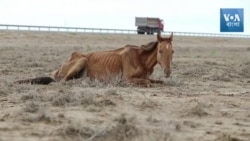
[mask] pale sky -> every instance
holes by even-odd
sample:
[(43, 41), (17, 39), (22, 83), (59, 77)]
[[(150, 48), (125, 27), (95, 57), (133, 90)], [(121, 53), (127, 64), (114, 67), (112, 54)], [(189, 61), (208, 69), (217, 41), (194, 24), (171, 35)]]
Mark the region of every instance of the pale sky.
[(100, 28), (134, 29), (136, 29), (135, 24), (135, 17), (159, 17), (164, 20), (165, 26), (165, 31), (194, 32), (220, 33), (220, 8), (244, 8), (244, 33), (239, 34), (250, 34), (250, 0), (0, 0), (0, 24), (10, 24), (33, 25), (62, 26)]

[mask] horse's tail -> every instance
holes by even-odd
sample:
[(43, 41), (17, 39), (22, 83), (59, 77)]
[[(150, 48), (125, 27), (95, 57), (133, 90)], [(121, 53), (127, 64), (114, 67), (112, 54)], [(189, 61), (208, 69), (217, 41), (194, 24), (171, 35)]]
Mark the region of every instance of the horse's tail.
[(15, 81), (14, 83), (17, 84), (33, 84), (31, 85), (36, 84), (46, 85), (52, 82), (55, 82), (55, 80), (50, 77), (38, 77), (36, 78), (28, 79)]

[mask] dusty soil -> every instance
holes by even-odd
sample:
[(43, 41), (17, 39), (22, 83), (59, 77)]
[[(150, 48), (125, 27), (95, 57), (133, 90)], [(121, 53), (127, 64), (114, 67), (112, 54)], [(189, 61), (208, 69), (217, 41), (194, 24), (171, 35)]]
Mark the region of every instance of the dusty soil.
[(155, 85), (151, 88), (141, 88), (123, 84), (119, 84), (115, 81), (109, 84), (100, 83), (96, 81), (92, 82), (85, 79), (74, 80), (66, 83), (52, 83), (46, 86), (40, 85), (18, 85), (12, 83), (16, 80), (41, 76), (47, 76), (62, 63), (70, 57), (71, 53), (75, 51), (86, 52), (114, 49), (128, 44), (141, 45), (155, 40), (156, 36), (108, 34), (66, 33), (0, 31), (0, 137), (0, 141), (12, 141), (49, 140), (53, 141), (72, 140), (103, 141), (250, 141), (250, 39), (199, 37), (182, 37), (174, 36), (174, 57), (172, 77), (167, 79), (162, 77), (163, 73), (160, 67), (156, 66), (153, 78), (164, 80), (165, 85)]

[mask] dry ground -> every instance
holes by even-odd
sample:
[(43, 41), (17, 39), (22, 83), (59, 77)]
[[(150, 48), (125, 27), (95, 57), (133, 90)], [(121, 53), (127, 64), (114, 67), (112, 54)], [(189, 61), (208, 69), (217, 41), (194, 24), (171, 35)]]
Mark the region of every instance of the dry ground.
[(102, 141), (250, 141), (250, 40), (231, 38), (174, 37), (174, 45), (175, 51), (172, 77), (168, 79), (161, 77), (163, 73), (158, 65), (152, 77), (164, 80), (166, 85), (156, 85), (151, 88), (140, 88), (114, 82), (110, 84), (104, 84), (81, 79), (64, 83), (53, 83), (47, 86), (37, 85), (14, 85), (12, 81), (39, 76), (47, 76), (70, 56), (73, 51), (89, 52), (99, 50), (114, 49), (129, 44), (141, 45), (155, 40), (155, 36), (107, 34), (28, 32), (0, 31), (0, 137), (0, 141), (13, 141), (48, 140), (52, 141), (73, 140)]

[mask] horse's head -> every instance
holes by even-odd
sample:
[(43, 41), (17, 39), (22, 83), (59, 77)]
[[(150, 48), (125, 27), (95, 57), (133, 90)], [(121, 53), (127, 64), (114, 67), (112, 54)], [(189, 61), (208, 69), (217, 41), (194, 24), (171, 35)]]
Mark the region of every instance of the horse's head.
[(173, 34), (172, 32), (170, 36), (171, 37), (165, 38), (161, 37), (160, 33), (158, 33), (157, 36), (158, 43), (157, 50), (158, 48), (157, 55), (157, 61), (161, 66), (164, 70), (164, 72), (167, 78), (168, 77), (169, 77), (171, 73), (171, 69), (172, 57), (174, 52), (172, 44)]

